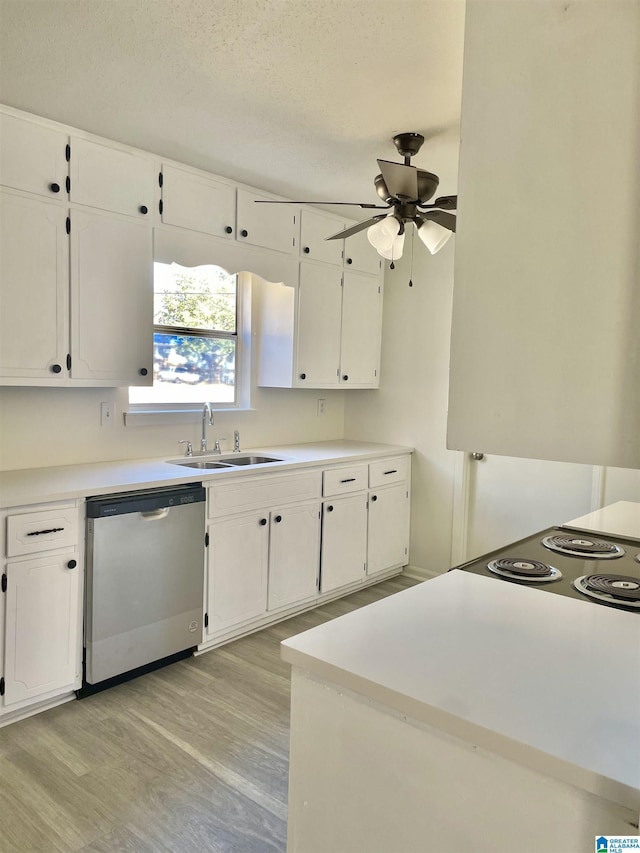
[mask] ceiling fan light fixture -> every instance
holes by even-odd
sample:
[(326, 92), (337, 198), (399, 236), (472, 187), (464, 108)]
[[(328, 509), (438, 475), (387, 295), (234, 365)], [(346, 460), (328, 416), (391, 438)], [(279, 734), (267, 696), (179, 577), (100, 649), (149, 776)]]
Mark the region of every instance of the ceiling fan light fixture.
[(435, 222), (424, 219), (421, 223), (416, 223), (419, 237), (431, 254), (436, 254), (445, 244), (452, 234), (452, 231)]
[(401, 223), (392, 213), (371, 226), (367, 231), (367, 237), (370, 243), (378, 252), (390, 250), (394, 241), (401, 229)]
[(378, 249), (378, 254), (385, 259), (393, 261), (398, 260), (402, 257), (405, 238), (405, 232), (403, 229), (402, 233), (397, 235), (388, 249)]

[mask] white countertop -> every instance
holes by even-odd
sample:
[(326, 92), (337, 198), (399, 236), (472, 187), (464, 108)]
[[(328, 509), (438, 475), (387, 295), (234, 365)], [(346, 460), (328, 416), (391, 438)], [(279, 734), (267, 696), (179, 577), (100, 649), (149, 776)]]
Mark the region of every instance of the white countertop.
[[(277, 473), (303, 467), (360, 461), (383, 456), (390, 456), (412, 452), (413, 448), (405, 446), (339, 440), (324, 442), (243, 449), (243, 453), (282, 457), (281, 462), (218, 470), (194, 469), (170, 463), (167, 459), (189, 462), (189, 459), (171, 456), (157, 458), (18, 470), (0, 472), (0, 507), (16, 506), (80, 498), (123, 491), (174, 485), (183, 482), (220, 481), (269, 472)], [(233, 454), (211, 455), (206, 458), (224, 461), (227, 456), (233, 459)]]
[(613, 536), (619, 536), (640, 541), (640, 503), (628, 501), (619, 501), (598, 510), (572, 520), (562, 526), (585, 530)]
[(640, 810), (640, 614), (625, 612), (456, 570), (433, 579), (282, 642), (282, 659), (315, 675), (480, 746), (635, 810)]

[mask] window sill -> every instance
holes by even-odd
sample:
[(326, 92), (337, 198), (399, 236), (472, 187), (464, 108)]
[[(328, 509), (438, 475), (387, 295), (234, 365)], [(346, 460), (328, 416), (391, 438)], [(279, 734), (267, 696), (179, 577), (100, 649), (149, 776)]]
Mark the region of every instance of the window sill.
[[(126, 427), (163, 426), (170, 426), (197, 422), (202, 418), (203, 406), (191, 409), (175, 411), (159, 410), (141, 410), (137, 411), (131, 410), (124, 412), (124, 422)], [(238, 413), (256, 410), (249, 407), (235, 407), (231, 408), (213, 408), (214, 416), (220, 413)]]

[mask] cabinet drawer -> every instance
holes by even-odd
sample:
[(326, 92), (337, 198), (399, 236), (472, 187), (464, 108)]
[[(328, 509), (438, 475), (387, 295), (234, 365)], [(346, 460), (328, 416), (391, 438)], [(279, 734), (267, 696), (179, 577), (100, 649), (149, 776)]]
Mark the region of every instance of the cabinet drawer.
[(68, 505), (45, 510), (41, 510), (12, 514), (7, 517), (7, 533), (6, 556), (10, 557), (62, 548), (76, 545), (78, 541), (78, 511), (76, 505)]
[(321, 471), (312, 471), (304, 474), (296, 474), (273, 477), (268, 476), (227, 482), (213, 485), (208, 488), (208, 514), (210, 518), (287, 504), (320, 497), (321, 491)]
[(367, 468), (366, 464), (353, 465), (355, 466), (335, 469), (331, 469), (323, 471), (323, 496), (332, 496), (366, 489), (367, 485)]
[(386, 459), (375, 462), (369, 463), (369, 487), (377, 487), (392, 483), (408, 480), (410, 467), (410, 457), (394, 457), (396, 458)]

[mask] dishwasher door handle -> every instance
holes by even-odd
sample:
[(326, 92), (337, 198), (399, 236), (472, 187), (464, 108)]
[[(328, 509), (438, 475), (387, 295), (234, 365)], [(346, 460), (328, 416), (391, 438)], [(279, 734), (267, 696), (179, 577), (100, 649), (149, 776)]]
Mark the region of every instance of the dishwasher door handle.
[(170, 507), (166, 507), (155, 510), (149, 511), (142, 511), (138, 514), (145, 520), (150, 521), (160, 520), (166, 518), (170, 511)]

